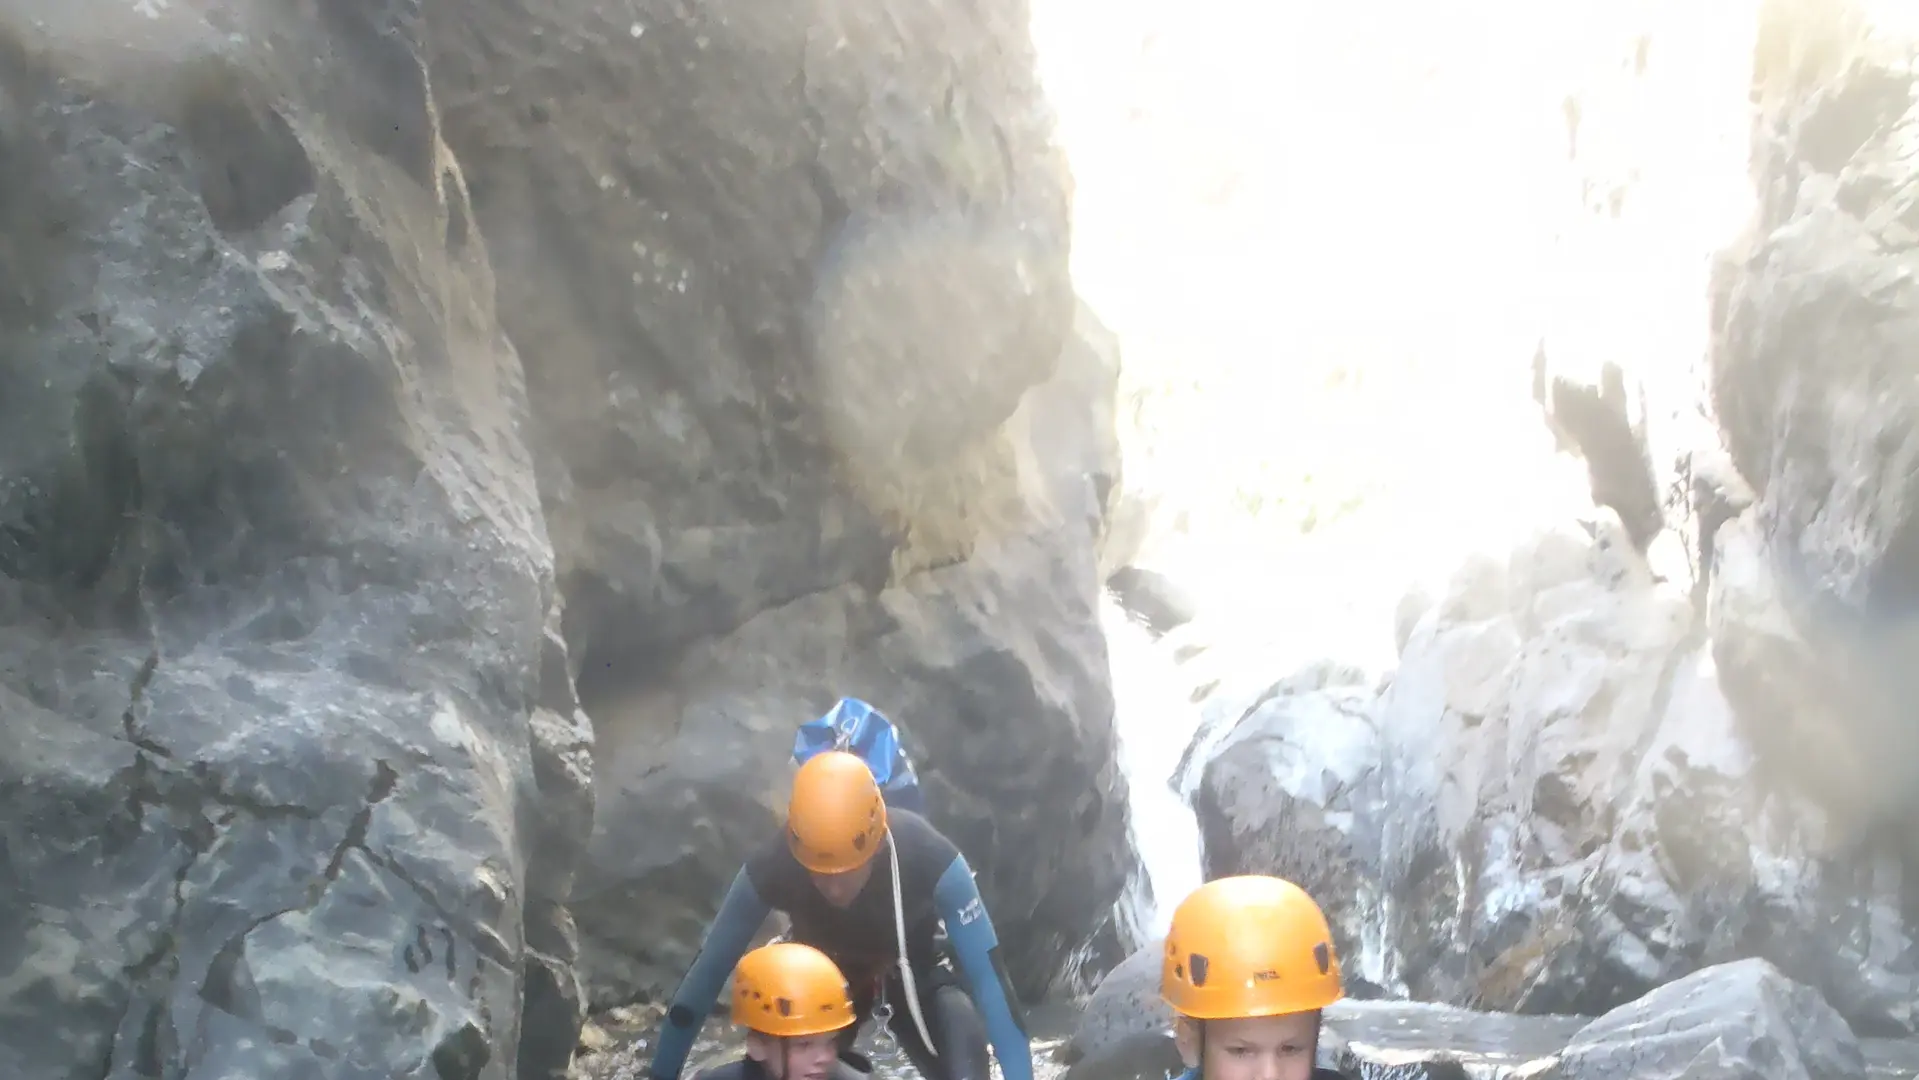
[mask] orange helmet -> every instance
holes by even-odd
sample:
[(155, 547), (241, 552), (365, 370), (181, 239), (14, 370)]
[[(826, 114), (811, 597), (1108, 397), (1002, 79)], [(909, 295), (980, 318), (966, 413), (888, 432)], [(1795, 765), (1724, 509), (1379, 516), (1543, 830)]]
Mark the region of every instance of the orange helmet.
[(1325, 1008), (1343, 996), (1338, 961), (1328, 923), (1318, 905), (1297, 885), (1275, 877), (1250, 875), (1221, 878), (1198, 887), (1177, 907), (1165, 942), (1161, 981), (1162, 996), (1177, 1014), (1200, 1020), (1244, 1018), (1306, 1012)]
[(829, 957), (811, 946), (790, 942), (769, 944), (745, 954), (734, 972), (731, 1013), (733, 1022), (761, 1034), (778, 1037), (794, 1037), (820, 1034), (842, 1029), (854, 1023), (855, 1017), (844, 975)]
[(787, 815), (788, 844), (795, 858), (809, 870), (827, 875), (860, 868), (877, 853), (887, 828), (885, 804), (877, 782), (865, 762), (853, 754), (837, 751), (821, 752), (801, 766), (795, 777)]

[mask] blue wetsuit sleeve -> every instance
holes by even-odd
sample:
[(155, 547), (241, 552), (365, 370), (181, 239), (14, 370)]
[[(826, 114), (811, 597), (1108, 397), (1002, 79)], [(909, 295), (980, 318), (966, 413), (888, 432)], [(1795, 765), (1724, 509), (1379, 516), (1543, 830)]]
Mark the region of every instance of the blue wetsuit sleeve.
[(998, 937), (963, 855), (957, 856), (935, 884), (935, 899), (963, 978), (982, 1017), (1005, 1080), (1033, 1080), (1030, 1042), (1018, 1016), (1016, 1001), (997, 958)]
[(657, 1080), (677, 1080), (701, 1026), (715, 1005), (723, 985), (770, 911), (743, 867), (732, 882), (692, 964), (675, 993), (672, 1003), (659, 1031), (649, 1075)]

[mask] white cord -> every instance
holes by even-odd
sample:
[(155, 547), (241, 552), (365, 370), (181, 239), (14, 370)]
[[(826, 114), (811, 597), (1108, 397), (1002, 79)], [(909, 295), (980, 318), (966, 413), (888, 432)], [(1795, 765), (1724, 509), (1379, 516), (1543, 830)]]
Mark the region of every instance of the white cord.
[(921, 1011), (919, 997), (907, 950), (900, 867), (896, 844), (889, 837), (890, 866), (895, 913), (896, 937), (899, 951), (898, 964), (909, 1011), (929, 1055), (936, 1059), (940, 1057)]

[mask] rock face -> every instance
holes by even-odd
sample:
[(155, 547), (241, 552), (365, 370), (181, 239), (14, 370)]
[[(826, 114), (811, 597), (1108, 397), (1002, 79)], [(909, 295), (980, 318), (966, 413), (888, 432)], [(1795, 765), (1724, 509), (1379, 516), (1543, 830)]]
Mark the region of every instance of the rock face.
[(1030, 71), (1019, 4), (990, 4), (966, 16), (826, 2), (747, 17), (674, 5), (482, 7), (445, 20), (431, 40), (435, 86), (499, 275), (503, 325), (537, 354), (528, 363), (543, 494), (567, 598), (566, 640), (598, 741), (599, 816), (576, 898), (592, 1000), (604, 1005), (671, 988), (741, 857), (775, 830), (793, 729), (847, 693), (873, 701), (904, 726), (939, 822), (971, 855), (1023, 988), (1036, 993), (1060, 969), (1125, 876), (1123, 787), (1115, 772), (1103, 645), (1094, 620), (1095, 546), (1118, 467), (1109, 416), (1116, 376), (1073, 330), (1062, 186)]
[[(1353, 820), (1366, 783), (1375, 778), (1380, 759), (1379, 733), (1372, 720), (1377, 689), (1356, 669), (1324, 666), (1302, 672), (1278, 686), (1234, 724), (1215, 747), (1193, 796), (1203, 849), (1210, 856), (1206, 876), (1220, 876), (1242, 866), (1284, 866), (1301, 881), (1323, 882), (1349, 901), (1327, 909), (1342, 957), (1363, 957), (1368, 929), (1385, 902), (1363, 857), (1345, 842), (1342, 827)], [(1377, 979), (1349, 962), (1348, 980), (1357, 990)]]
[(1560, 1053), (1555, 1070), (1546, 1074), (1555, 1080), (1601, 1080), (1629, 1077), (1639, 1080), (1679, 1080), (1694, 1077), (1777, 1077), (1783, 1080), (1836, 1080), (1866, 1076), (1866, 1059), (1846, 1022), (1811, 988), (1792, 982), (1763, 960), (1748, 960), (1699, 971), (1606, 1014), (1580, 1030)]
[[(327, 31), (304, 23), (248, 28), (256, 47), (317, 58), (269, 69), (209, 50), (197, 31), (103, 55), (30, 37), (9, 16), (3, 31), (4, 295), (0, 310), (0, 707), (8, 743), (1, 759), (10, 990), (0, 1005), (0, 1069), (15, 1076), (514, 1077), (524, 1004), (545, 1010), (566, 993), (564, 919), (554, 908), (585, 837), (589, 733), (543, 629), (556, 609), (551, 553), (537, 501), (519, 359), (496, 325), (482, 250), (455, 226), (467, 212), (444, 148), (429, 131), (370, 129), (327, 103), (384, 75), (368, 42), (341, 31), (322, 58), (310, 46)], [(421, 184), (382, 154), (439, 164)], [(88, 84), (111, 67), (133, 81)], [(534, 1038), (526, 1075), (541, 1074)]]
[[(1745, 960), (1696, 972), (1595, 1019), (1562, 1015), (1516, 1016), (1427, 1003), (1342, 1001), (1327, 1009), (1319, 1050), (1320, 1064), (1346, 1076), (1428, 1080), (1608, 1080), (1805, 1078), (1810, 1079), (1913, 1076), (1911, 1045), (1877, 1042), (1865, 1047), (1814, 989), (1790, 980), (1765, 961)], [(1170, 1032), (1171, 1015), (1157, 993), (1157, 942), (1111, 971), (1089, 1000), (1075, 1031), (1056, 1055), (1068, 1080), (1129, 1080), (1162, 1077), (1178, 1063)]]
[[(1299, 879), (1327, 906), (1352, 974), (1391, 992), (1488, 1008), (1598, 1014), (1704, 966), (1757, 956), (1821, 993), (1862, 1033), (1911, 1033), (1919, 987), (1915, 850), (1904, 829), (1919, 789), (1912, 767), (1904, 566), (1914, 420), (1902, 373), (1909, 346), (1897, 328), (1911, 262), (1894, 208), (1911, 169), (1913, 35), (1850, 11), (1773, 5), (1765, 12), (1756, 84), (1761, 111), (1753, 169), (1762, 204), (1751, 235), (1720, 269), (1712, 396), (1729, 454), (1686, 443), (1693, 496), (1672, 501), (1673, 454), (1646, 450), (1661, 438), (1616, 370), (1600, 365), (1582, 395), (1542, 358), (1535, 387), (1558, 402), (1561, 439), (1587, 459), (1593, 507), (1581, 520), (1549, 525), (1506, 555), (1464, 565), (1436, 604), (1411, 596), (1400, 615), (1401, 662), (1377, 696), (1367, 675), (1332, 662), (1253, 691), (1223, 690), (1183, 772), (1205, 835), (1207, 873), (1274, 872)], [(1690, 529), (1691, 572), (1658, 573), (1656, 535)]]
[[(1819, 806), (1768, 781), (1738, 716), (1719, 689), (1702, 625), (1676, 587), (1656, 584), (1616, 518), (1602, 512), (1596, 539), (1574, 529), (1545, 533), (1502, 566), (1488, 562), (1465, 567), (1444, 599), (1421, 618), (1385, 694), (1336, 666), (1280, 683), (1250, 706), (1208, 754), (1192, 794), (1205, 841), (1206, 873), (1274, 872), (1300, 880), (1328, 910), (1351, 978), (1393, 992), (1490, 1008), (1595, 1014), (1703, 965), (1758, 954), (1825, 991), (1852, 1019), (1872, 1030), (1906, 1030), (1912, 1022), (1898, 854), (1845, 833)], [(1742, 521), (1723, 530), (1710, 626), (1727, 638), (1778, 614), (1755, 583), (1751, 534)]]
[[(575, 910), (594, 945), (587, 969), (600, 1000), (670, 988), (698, 941), (699, 929), (745, 853), (776, 831), (794, 726), (848, 691), (883, 705), (905, 728), (935, 820), (967, 850), (1001, 932), (1022, 950), (1007, 957), (1024, 994), (1037, 997), (1087, 938), (1087, 915), (1110, 907), (1127, 875), (1123, 781), (1116, 773), (1103, 639), (1093, 618), (1097, 592), (1084, 481), (1055, 477), (1060, 505), (1079, 507), (1059, 528), (1079, 530), (1079, 547), (1063, 547), (1060, 532), (1016, 535), (981, 546), (964, 562), (919, 573), (876, 593), (851, 583), (770, 609), (728, 635), (694, 645), (649, 688), (637, 688), (599, 705), (601, 805), (588, 865), (575, 896)], [(1015, 423), (1045, 426), (1071, 412), (1064, 384), (1049, 384), (1023, 405)], [(699, 823), (684, 833), (651, 826), (669, 820)]]
[[(1423, 1080), (1503, 1080), (1531, 1076), (1544, 1066), (1586, 1022), (1578, 1017), (1519, 1017), (1478, 1012), (1437, 1004), (1345, 1000), (1327, 1009), (1318, 1049), (1318, 1064), (1347, 1076)], [(1064, 1080), (1161, 1080), (1184, 1069), (1171, 1034), (1172, 1015), (1158, 993), (1160, 941), (1153, 941), (1108, 973), (1088, 1000), (1068, 1040), (1060, 1046), (1053, 1059), (1065, 1067)]]
[(1909, 357), (1913, 338), (1899, 316), (1919, 303), (1900, 192), (1914, 174), (1909, 149), (1919, 137), (1911, 63), (1919, 48), (1909, 27), (1879, 25), (1848, 7), (1820, 18), (1774, 3), (1762, 39), (1755, 88), (1760, 106), (1753, 169), (1760, 210), (1747, 244), (1727, 255), (1719, 281), (1713, 395), (1734, 459), (1758, 494), (1756, 527), (1798, 640), (1724, 641), (1719, 656), (1731, 693), (1778, 771), (1860, 829), (1879, 821), (1907, 821), (1919, 795), (1919, 766), (1910, 750), (1919, 731), (1908, 707), (1913, 686), (1911, 614), (1919, 580), (1919, 484), (1910, 465), (1919, 448)]
[[(825, 2), (749, 18), (663, 4), (602, 15), (597, 9), (506, 6), (462, 15), (434, 37), (436, 86), (499, 272), (503, 322), (516, 341), (539, 342), (529, 373), (543, 492), (568, 602), (565, 631), (583, 702), (598, 731), (599, 814), (576, 899), (592, 1000), (605, 1005), (672, 988), (740, 859), (775, 831), (794, 727), (849, 693), (873, 702), (904, 726), (938, 822), (970, 853), (1023, 990), (1039, 993), (1085, 938), (1087, 916), (1116, 897), (1125, 873), (1124, 787), (1115, 770), (1104, 649), (1095, 618), (1097, 545), (1118, 466), (1109, 426), (1116, 376), (1090, 322), (1077, 329), (1067, 280), (1063, 180), (1048, 150), (1017, 4), (991, 4), (964, 18)], [(550, 50), (587, 60), (553, 65)]]
[(0, 1070), (11, 1076), (555, 1078), (566, 1069), (584, 1006), (670, 985), (739, 857), (771, 831), (793, 727), (849, 692), (903, 721), (938, 819), (972, 857), (1021, 986), (1034, 993), (1074, 966), (1129, 871), (1097, 599), (1098, 553), (1117, 480), (1112, 355), (1066, 281), (1065, 181), (1052, 153), (1016, 2), (949, 11), (822, 2), (748, 15), (666, 4), (135, 5), (124, 17), (23, 0), (0, 13), (0, 716), (7, 924), (13, 988), (0, 1002)]

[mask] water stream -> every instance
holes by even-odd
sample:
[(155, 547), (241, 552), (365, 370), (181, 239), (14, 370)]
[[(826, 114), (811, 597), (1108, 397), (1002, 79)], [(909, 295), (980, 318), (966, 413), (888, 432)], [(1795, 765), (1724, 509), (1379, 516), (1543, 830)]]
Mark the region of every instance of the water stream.
[(1130, 835), (1140, 865), (1121, 899), (1121, 925), (1133, 930), (1139, 942), (1164, 934), (1174, 905), (1202, 880), (1197, 822), (1190, 807), (1172, 787), (1172, 774), (1198, 726), (1198, 713), (1169, 654), (1144, 627), (1135, 622), (1110, 595), (1102, 597), (1101, 620), (1107, 639), (1116, 707), (1115, 718), (1120, 769), (1129, 786)]

